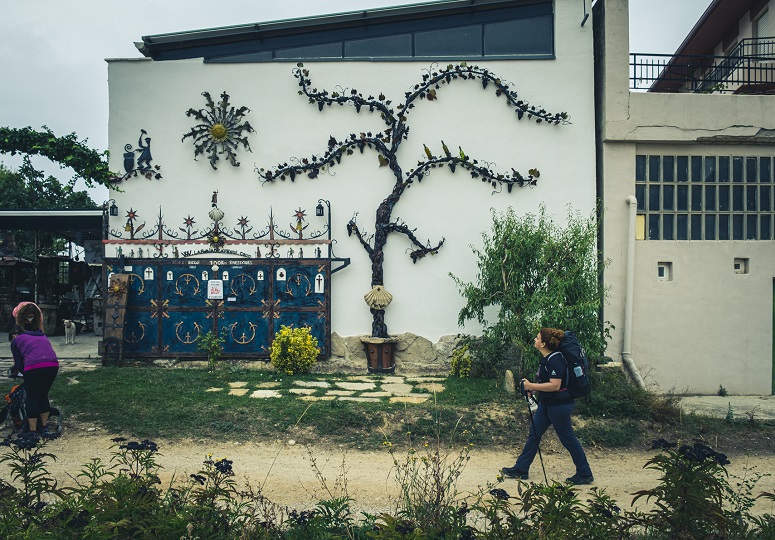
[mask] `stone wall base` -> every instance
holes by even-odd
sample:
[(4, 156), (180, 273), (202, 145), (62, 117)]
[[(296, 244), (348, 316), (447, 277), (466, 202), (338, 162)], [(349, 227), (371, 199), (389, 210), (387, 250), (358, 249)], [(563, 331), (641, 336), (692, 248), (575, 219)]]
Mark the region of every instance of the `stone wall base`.
[[(392, 336), (398, 340), (395, 356), (396, 374), (411, 375), (447, 375), (450, 369), (450, 360), (453, 350), (459, 339), (455, 335), (443, 336), (435, 344), (429, 340), (411, 333), (405, 333)], [(312, 367), (312, 372), (321, 373), (335, 373), (362, 374), (367, 372), (367, 359), (361, 339), (369, 335), (360, 335), (343, 337), (334, 332), (331, 336), (331, 358), (319, 361)]]
[[(423, 337), (410, 333), (390, 336), (397, 341), (395, 355), (395, 374), (413, 376), (447, 376), (450, 370), (450, 357), (460, 337), (452, 335), (443, 336), (435, 343)], [(337, 374), (368, 374), (368, 362), (361, 338), (369, 338), (367, 334), (343, 337), (334, 332), (331, 337), (331, 355), (329, 359), (316, 361), (310, 371), (314, 373)], [(204, 369), (208, 367), (208, 361), (199, 359), (192, 360), (164, 359), (157, 359), (152, 364), (163, 367), (200, 368)], [(255, 370), (273, 370), (272, 364), (267, 360), (236, 360), (223, 356), (218, 365), (229, 364)], [(132, 360), (127, 359), (124, 364), (131, 365)], [(145, 360), (137, 363), (144, 364)]]

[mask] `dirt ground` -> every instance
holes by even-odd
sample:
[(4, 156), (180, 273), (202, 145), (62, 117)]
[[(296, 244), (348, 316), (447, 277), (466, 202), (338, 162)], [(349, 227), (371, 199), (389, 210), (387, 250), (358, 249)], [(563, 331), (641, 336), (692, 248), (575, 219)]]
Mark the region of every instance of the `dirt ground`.
[[(386, 450), (356, 451), (338, 447), (315, 446), (310, 448), (289, 440), (270, 443), (211, 443), (195, 441), (167, 441), (155, 440), (159, 446), (157, 461), (162, 466), (161, 475), (163, 487), (173, 480), (182, 480), (199, 471), (208, 453), (212, 453), (214, 459), (225, 458), (232, 460), (236, 480), (241, 484), (248, 482), (275, 503), (298, 509), (312, 507), (318, 501), (343, 494), (341, 489), (335, 486), (343, 480), (356, 510), (374, 513), (393, 510), (397, 489), (391, 456)], [(630, 509), (634, 492), (656, 486), (659, 477), (658, 472), (642, 468), (647, 460), (654, 455), (654, 451), (618, 450), (587, 448), (587, 454), (595, 476), (594, 487), (603, 488), (625, 509)], [(50, 465), (49, 470), (61, 484), (72, 485), (74, 476), (95, 456), (107, 463), (111, 454), (111, 436), (96, 427), (68, 430), (63, 437), (50, 443), (47, 449), (57, 456), (58, 460)], [(494, 482), (501, 467), (512, 465), (516, 457), (514, 452), (474, 448), (458, 482), (458, 491), (463, 495), (474, 493)], [(750, 468), (759, 473), (775, 473), (775, 455), (768, 451), (765, 455), (730, 455), (730, 485), (735, 486), (738, 479), (751, 474)], [(562, 481), (574, 472), (570, 457), (556, 440), (547, 436), (543, 449), (543, 459), (549, 481)], [(767, 476), (760, 481), (753, 493), (775, 492), (775, 477)], [(756, 507), (757, 513), (775, 513), (775, 503), (760, 501)], [(531, 470), (531, 480), (542, 481), (544, 477), (537, 457)], [(515, 495), (517, 481), (508, 479), (498, 486)], [(591, 486), (583, 486), (580, 499), (585, 500)], [(330, 492), (326, 490), (316, 473), (316, 469), (321, 473)], [(0, 478), (7, 479), (7, 469), (0, 467)], [(395, 453), (400, 462), (406, 455), (400, 451)], [(460, 452), (452, 451), (449, 459), (454, 459)], [(638, 502), (638, 507), (643, 509), (645, 503)]]

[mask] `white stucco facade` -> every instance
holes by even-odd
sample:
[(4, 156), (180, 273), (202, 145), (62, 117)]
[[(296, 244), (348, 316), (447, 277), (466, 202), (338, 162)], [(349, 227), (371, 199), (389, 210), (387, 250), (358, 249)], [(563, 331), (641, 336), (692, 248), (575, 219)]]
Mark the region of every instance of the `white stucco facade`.
[[(111, 229), (122, 229), (129, 208), (138, 212), (138, 223), (153, 223), (161, 213), (166, 225), (177, 231), (187, 216), (194, 217), (198, 227), (207, 227), (212, 192), (218, 190), (218, 205), (225, 214), (223, 223), (231, 227), (244, 215), (257, 230), (268, 225), (271, 211), (279, 228), (291, 228), (297, 207), (306, 210), (310, 230), (321, 227), (325, 218), (314, 217), (317, 199), (330, 200), (335, 255), (352, 260), (350, 265), (333, 276), (331, 287), (331, 330), (343, 336), (370, 333), (371, 316), (362, 296), (370, 290), (371, 263), (356, 238), (347, 236), (346, 224), (357, 212), (359, 228), (367, 233), (374, 231), (374, 212), (393, 187), (394, 177), (379, 165), (376, 152), (367, 148), (363, 154), (356, 153), (317, 178), (262, 184), (255, 168), (269, 169), (283, 162), (323, 154), (331, 134), (341, 140), (351, 134), (386, 129), (377, 114), (348, 107), (326, 107), (322, 112), (298, 93), (298, 83), (291, 73), (297, 62), (227, 64), (205, 63), (200, 59), (167, 61), (109, 59), (111, 169), (121, 170), (123, 146), (136, 144), (142, 128), (151, 139), (153, 164), (161, 167), (162, 179), (131, 178), (118, 186), (124, 191), (111, 193), (121, 211), (110, 222)], [(423, 144), (440, 155), (442, 140), (455, 151), (460, 146), (469, 157), (488, 163), (497, 171), (539, 169), (538, 185), (492, 194), (492, 188), (461, 170), (437, 169), (405, 193), (392, 214), (407, 224), (422, 242), (446, 241), (437, 254), (413, 263), (408, 255), (413, 246), (402, 234), (392, 234), (385, 249), (384, 286), (395, 296), (385, 315), (390, 334), (411, 332), (436, 342), (439, 337), (464, 331), (477, 332), (477, 327), (460, 328), (456, 320), (463, 301), (449, 272), (468, 282), (476, 279), (476, 261), (471, 249), (491, 226), (490, 208), (500, 211), (512, 205), (518, 214), (536, 213), (541, 204), (562, 223), (570, 206), (586, 216), (595, 209), (595, 135), (592, 24), (581, 25), (576, 1), (555, 1), (555, 60), (464, 61), (487, 68), (512, 84), (523, 99), (554, 112), (568, 112), (571, 124), (555, 126), (517, 119), (512, 108), (477, 81), (456, 81), (439, 89), (437, 101), (418, 101), (407, 122), (411, 132), (397, 154), (406, 172), (424, 156)], [(197, 122), (185, 114), (187, 110), (204, 108), (204, 90), (215, 98), (227, 91), (232, 105), (250, 107), (245, 118), (256, 130), (247, 136), (252, 152), (238, 150), (239, 168), (221, 160), (214, 171), (204, 156), (195, 161), (192, 141), (180, 139)], [(365, 95), (384, 94), (396, 104), (433, 64), (429, 61), (306, 62), (314, 87), (331, 91), (356, 88)]]

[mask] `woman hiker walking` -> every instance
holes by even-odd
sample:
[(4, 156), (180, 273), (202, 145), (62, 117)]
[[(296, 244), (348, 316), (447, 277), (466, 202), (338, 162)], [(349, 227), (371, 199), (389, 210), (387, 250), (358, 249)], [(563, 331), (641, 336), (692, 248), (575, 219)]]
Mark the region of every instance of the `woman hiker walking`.
[(562, 330), (551, 328), (541, 328), (534, 340), (534, 347), (542, 354), (535, 383), (522, 379), (523, 388), (532, 395), (538, 393), (538, 407), (534, 415), (528, 439), (522, 452), (514, 466), (502, 468), (502, 473), (509, 478), (528, 479), (529, 469), (539, 448), (540, 440), (551, 424), (559, 439), (571, 456), (576, 469), (575, 474), (566, 480), (573, 484), (591, 484), (594, 479), (585, 453), (572, 428), (571, 415), (575, 407), (575, 402), (567, 389), (568, 379), (566, 362), (561, 352), (557, 350), (565, 334)]

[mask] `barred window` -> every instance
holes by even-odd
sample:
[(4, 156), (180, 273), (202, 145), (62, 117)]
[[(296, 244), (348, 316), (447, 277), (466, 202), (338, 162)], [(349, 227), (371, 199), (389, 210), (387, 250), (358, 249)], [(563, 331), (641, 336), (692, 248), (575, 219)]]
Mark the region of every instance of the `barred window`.
[(68, 261), (59, 261), (58, 268), (58, 276), (57, 276), (59, 284), (69, 284), (70, 280), (70, 275), (69, 270), (70, 270)]
[(645, 240), (772, 240), (775, 226), (773, 215), (775, 208), (774, 197), (773, 160), (772, 156), (709, 156), (637, 155), (635, 171), (637, 206), (639, 217), (645, 227)]

